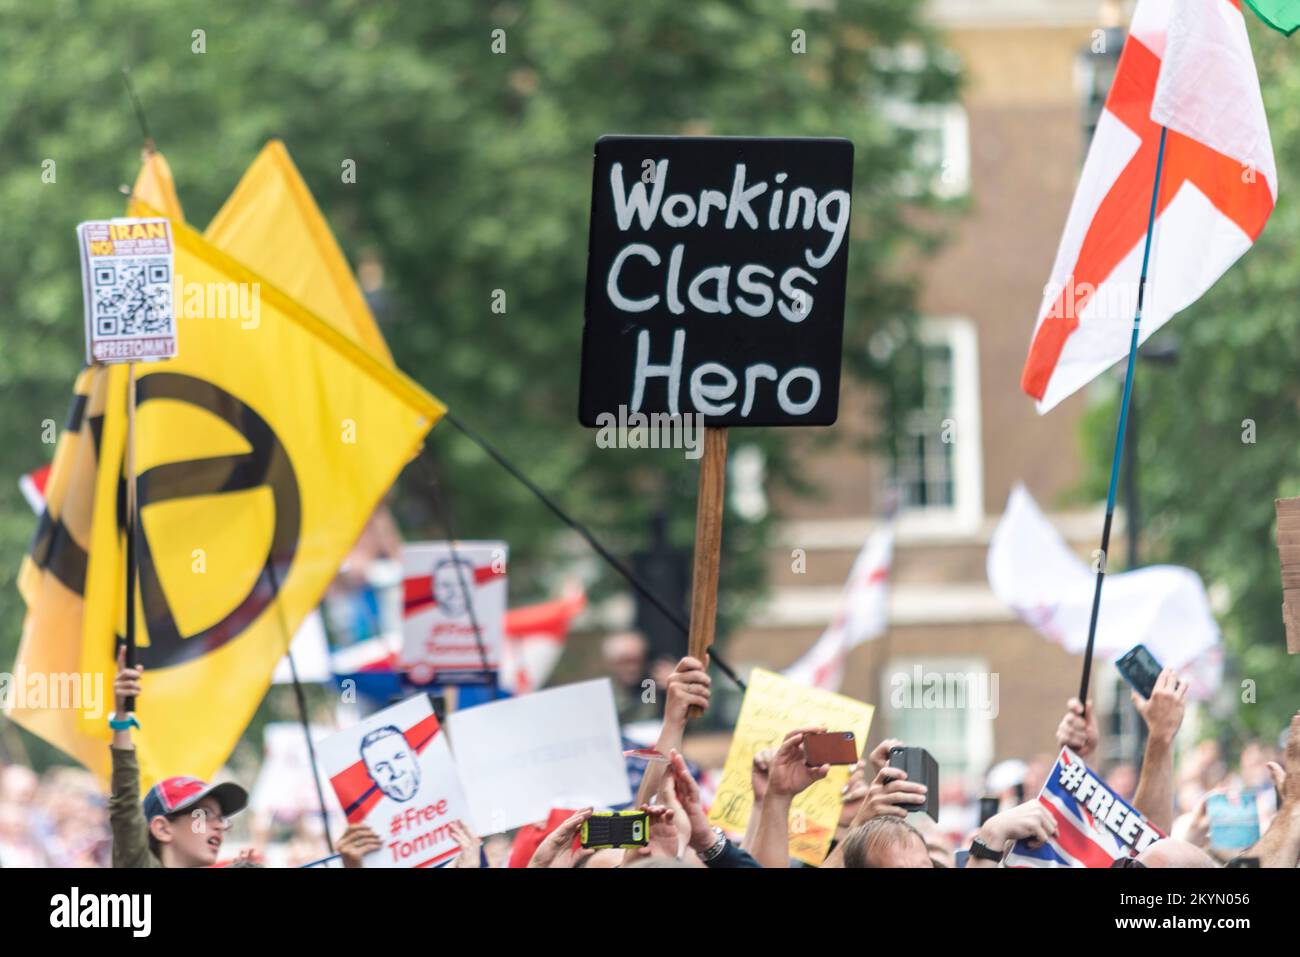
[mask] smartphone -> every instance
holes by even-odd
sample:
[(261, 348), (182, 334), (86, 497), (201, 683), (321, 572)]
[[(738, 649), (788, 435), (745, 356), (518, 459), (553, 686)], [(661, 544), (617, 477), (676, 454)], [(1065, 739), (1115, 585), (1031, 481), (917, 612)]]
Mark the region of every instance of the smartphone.
[(1207, 814), (1209, 822), (1209, 839), (1211, 847), (1219, 851), (1232, 852), (1245, 850), (1259, 841), (1261, 834), (1257, 795), (1255, 789), (1246, 789), (1238, 795), (1212, 794), (1207, 801)]
[(939, 807), (939, 774), (937, 762), (925, 749), (914, 747), (893, 747), (889, 753), (889, 766), (902, 769), (907, 775), (908, 781), (925, 785), (927, 789), (926, 800), (923, 805), (912, 805), (916, 811), (922, 811), (937, 822)]
[(859, 757), (854, 732), (829, 732), (806, 734), (802, 740), (806, 766), (814, 767), (832, 765), (855, 764)]
[(1160, 664), (1143, 644), (1138, 644), (1117, 660), (1116, 667), (1125, 680), (1144, 698), (1149, 699), (1162, 669)]
[(580, 835), (581, 847), (600, 849), (613, 848), (624, 849), (642, 847), (648, 845), (648, 815), (645, 811), (597, 812), (582, 824)]
[(1000, 798), (996, 797), (981, 797), (979, 800), (979, 826), (981, 827), (991, 818), (999, 813), (1000, 805)]

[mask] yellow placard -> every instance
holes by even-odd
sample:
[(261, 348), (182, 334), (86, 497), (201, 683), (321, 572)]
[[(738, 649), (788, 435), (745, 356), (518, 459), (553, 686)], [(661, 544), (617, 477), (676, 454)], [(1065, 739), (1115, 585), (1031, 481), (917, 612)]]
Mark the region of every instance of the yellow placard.
[[(736, 836), (746, 832), (754, 801), (751, 780), (753, 754), (768, 748), (776, 749), (791, 730), (807, 727), (823, 727), (830, 731), (854, 731), (860, 752), (867, 739), (875, 707), (835, 693), (800, 684), (768, 671), (754, 668), (744, 698), (720, 784), (709, 814), (710, 822)], [(825, 859), (841, 813), (843, 788), (848, 780), (850, 766), (833, 766), (828, 776), (800, 793), (792, 804), (790, 830), (790, 856), (815, 866)]]

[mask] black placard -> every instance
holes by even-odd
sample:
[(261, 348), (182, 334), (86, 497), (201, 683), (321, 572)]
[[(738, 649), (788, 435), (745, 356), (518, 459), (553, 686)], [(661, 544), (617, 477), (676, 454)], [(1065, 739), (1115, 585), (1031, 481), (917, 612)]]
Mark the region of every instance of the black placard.
[(837, 418), (852, 184), (853, 144), (845, 139), (603, 136), (596, 142), (583, 345), (579, 419), (592, 428), (631, 413), (703, 413), (709, 426), (829, 425)]

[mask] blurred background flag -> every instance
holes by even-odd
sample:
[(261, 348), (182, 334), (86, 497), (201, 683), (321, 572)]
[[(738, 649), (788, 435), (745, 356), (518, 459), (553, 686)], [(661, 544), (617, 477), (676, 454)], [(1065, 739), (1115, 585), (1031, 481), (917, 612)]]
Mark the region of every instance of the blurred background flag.
[(1300, 27), (1300, 0), (1246, 0), (1246, 2), (1267, 25), (1289, 36)]
[(1129, 354), (1162, 126), (1169, 128), (1156, 215), (1158, 241), (1153, 243), (1141, 323), (1143, 342), (1173, 316), (1196, 301), (1255, 242), (1272, 212), (1278, 193), (1276, 164), (1250, 44), (1240, 7), (1226, 0), (1139, 0), (1108, 98), (1093, 138), (1042, 303), (1022, 377), (1022, 387), (1043, 414)]
[(786, 678), (829, 691), (838, 691), (842, 685), (848, 655), (857, 646), (884, 633), (888, 628), (889, 575), (894, 543), (894, 528), (891, 520), (874, 532), (867, 540), (852, 566), (835, 619), (813, 646), (783, 673)]
[[(1111, 662), (1140, 642), (1145, 645), (1162, 665), (1176, 669), (1190, 681), (1189, 697), (1206, 701), (1222, 681), (1220, 633), (1199, 575), (1187, 568), (1160, 564), (1108, 576), (1098, 619), (1095, 653)], [(988, 580), (993, 592), (1035, 630), (1073, 654), (1082, 654), (1086, 645), (1094, 588), (1094, 571), (1072, 551), (1023, 486), (1017, 484), (1008, 501), (1007, 508), (992, 537), (987, 558)]]

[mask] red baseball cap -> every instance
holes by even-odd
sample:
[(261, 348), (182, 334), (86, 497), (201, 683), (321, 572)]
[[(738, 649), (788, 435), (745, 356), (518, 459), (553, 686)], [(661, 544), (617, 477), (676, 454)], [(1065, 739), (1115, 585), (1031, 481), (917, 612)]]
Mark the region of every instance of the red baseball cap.
[(166, 779), (154, 785), (144, 798), (143, 808), (146, 819), (150, 820), (158, 816), (167, 816), (188, 810), (196, 805), (204, 798), (210, 796), (216, 799), (221, 809), (222, 816), (228, 817), (245, 808), (248, 802), (247, 792), (237, 784), (230, 782), (210, 785), (196, 778), (187, 776), (179, 776)]

